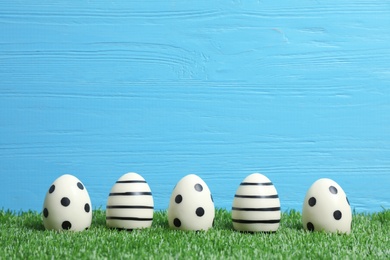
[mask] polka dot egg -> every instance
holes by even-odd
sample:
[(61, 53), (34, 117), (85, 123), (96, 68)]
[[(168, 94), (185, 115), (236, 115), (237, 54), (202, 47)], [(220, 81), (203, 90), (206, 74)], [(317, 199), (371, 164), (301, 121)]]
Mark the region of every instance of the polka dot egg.
[(212, 195), (206, 183), (198, 176), (194, 174), (191, 174), (184, 177), (178, 182), (173, 191), (170, 200), (168, 211), (168, 222), (170, 227), (174, 229), (187, 230), (192, 230), (196, 231), (201, 230), (207, 230), (212, 227), (215, 214), (215, 210)]
[(240, 184), (237, 190), (233, 201), (232, 214), (233, 228), (239, 231), (256, 232), (275, 232), (279, 227), (281, 216), (279, 196), (275, 187), (271, 181), (265, 176), (259, 173), (255, 173), (246, 177)]
[(347, 197), (342, 188), (334, 181), (327, 178), (323, 178), (314, 182), (307, 192), (304, 200), (302, 214), (302, 221), (305, 229), (311, 231), (321, 231), (346, 233), (350, 233), (351, 230), (352, 216), (351, 208)]
[(120, 177), (113, 186), (107, 200), (106, 215), (106, 223), (108, 227), (130, 230), (134, 229), (147, 228), (152, 225), (154, 206), (153, 196), (150, 188), (148, 184), (142, 176), (136, 173), (127, 173)]
[(92, 220), (92, 214), (91, 201), (87, 190), (82, 182), (73, 175), (66, 174), (61, 176), (52, 183), (46, 194), (43, 207), (43, 221), (44, 227), (48, 230), (64, 230), (81, 231), (89, 228)]

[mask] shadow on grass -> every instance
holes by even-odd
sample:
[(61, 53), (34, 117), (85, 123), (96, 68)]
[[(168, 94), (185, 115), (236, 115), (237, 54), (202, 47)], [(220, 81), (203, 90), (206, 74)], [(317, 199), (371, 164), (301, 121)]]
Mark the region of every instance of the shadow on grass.
[(155, 211), (153, 217), (153, 222), (152, 227), (157, 228), (169, 229), (169, 225), (167, 216), (167, 212), (166, 210), (162, 210), (160, 211)]
[(28, 212), (23, 212), (19, 213), (20, 218), (21, 216), (22, 221), (22, 225), (26, 228), (32, 230), (39, 231), (43, 231), (45, 230), (42, 219), (42, 214), (34, 211), (26, 211)]
[(96, 208), (93, 212), (92, 219), (91, 227), (106, 227), (106, 214), (105, 210), (97, 209)]
[(385, 209), (383, 206), (383, 211), (375, 213), (372, 214), (372, 221), (377, 221), (381, 223), (383, 225), (390, 225), (390, 209)]
[(290, 210), (283, 213), (282, 214), (280, 226), (283, 228), (292, 229), (300, 231), (300, 230), (304, 230), (302, 223), (302, 217), (300, 212), (295, 210)]
[(234, 231), (233, 224), (231, 220), (231, 212), (227, 211), (223, 209), (216, 209), (215, 214), (214, 222), (213, 224), (213, 228), (217, 229), (222, 230)]

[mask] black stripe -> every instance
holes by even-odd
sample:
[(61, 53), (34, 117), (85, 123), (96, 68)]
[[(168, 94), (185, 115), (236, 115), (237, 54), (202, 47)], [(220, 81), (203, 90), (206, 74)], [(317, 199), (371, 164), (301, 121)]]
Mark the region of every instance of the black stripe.
[(249, 224), (273, 224), (280, 223), (280, 219), (268, 220), (250, 220), (236, 219), (232, 219), (232, 221), (236, 223)]
[(243, 211), (280, 211), (280, 207), (276, 207), (264, 208), (244, 208), (232, 207), (232, 210)]
[(258, 199), (256, 198), (263, 199), (268, 199), (275, 198), (279, 198), (277, 194), (273, 195), (237, 195), (236, 193), (235, 197), (238, 198), (253, 198)]
[(274, 184), (271, 182), (258, 183), (254, 182), (243, 182), (239, 185), (246, 186), (271, 186)]
[(139, 221), (151, 221), (154, 219), (152, 218), (145, 218), (129, 217), (123, 217), (111, 216), (107, 216), (106, 219), (109, 220), (122, 220)]
[(146, 181), (144, 180), (124, 180), (120, 181), (115, 182), (117, 183), (146, 183)]
[(120, 192), (116, 193), (110, 193), (109, 196), (125, 196), (140, 195), (152, 195), (152, 193), (150, 192)]
[(152, 206), (136, 206), (120, 205), (109, 205), (107, 206), (106, 207), (106, 208), (119, 209), (154, 209), (154, 207)]

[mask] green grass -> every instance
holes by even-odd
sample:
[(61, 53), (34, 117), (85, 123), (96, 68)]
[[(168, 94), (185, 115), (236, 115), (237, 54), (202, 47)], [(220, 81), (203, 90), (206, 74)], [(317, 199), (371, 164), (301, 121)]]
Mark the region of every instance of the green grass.
[(251, 259), (255, 257), (263, 259), (329, 259), (333, 258), (342, 259), (390, 259), (390, 210), (372, 214), (354, 214), (352, 233), (348, 235), (333, 234), (321, 232), (304, 232), (301, 222), (301, 214), (295, 210), (283, 213), (280, 229), (274, 234), (258, 233), (253, 234), (236, 232), (232, 228), (230, 211), (219, 209), (216, 212), (215, 227), (206, 232), (187, 232), (170, 230), (167, 221), (167, 215), (165, 211), (155, 212), (153, 225), (151, 229), (135, 230), (131, 232), (108, 229), (105, 225), (105, 210), (94, 210), (93, 222), (89, 230), (81, 232), (60, 232), (44, 230), (40, 214), (32, 211), (18, 213), (0, 210), (0, 259), (117, 259), (132, 258), (173, 259)]

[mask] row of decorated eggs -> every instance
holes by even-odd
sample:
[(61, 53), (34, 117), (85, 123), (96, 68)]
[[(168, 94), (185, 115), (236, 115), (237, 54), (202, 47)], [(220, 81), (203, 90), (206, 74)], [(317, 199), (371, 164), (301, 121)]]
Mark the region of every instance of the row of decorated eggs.
[[(232, 208), (232, 221), (234, 230), (250, 232), (275, 232), (279, 228), (281, 216), (280, 200), (276, 189), (272, 182), (265, 176), (257, 172), (246, 177), (240, 184), (234, 196)], [(46, 194), (43, 209), (43, 224), (47, 230), (68, 230), (81, 231), (90, 227), (92, 219), (92, 209), (90, 197), (83, 183), (73, 175), (65, 174), (55, 180)], [(106, 223), (108, 227), (128, 230), (151, 227), (153, 219), (154, 203), (151, 190), (145, 179), (137, 173), (127, 173), (120, 177), (112, 187), (108, 197), (106, 209)], [(324, 178), (316, 181), (308, 190), (303, 204), (302, 219), (304, 228), (311, 231), (323, 230), (333, 232), (350, 233), (352, 217), (351, 209), (347, 198), (342, 188), (333, 180)], [(171, 228), (183, 230), (207, 230), (213, 226), (215, 210), (212, 194), (206, 183), (197, 175), (191, 174), (182, 178), (173, 189), (168, 208), (168, 223)]]

